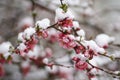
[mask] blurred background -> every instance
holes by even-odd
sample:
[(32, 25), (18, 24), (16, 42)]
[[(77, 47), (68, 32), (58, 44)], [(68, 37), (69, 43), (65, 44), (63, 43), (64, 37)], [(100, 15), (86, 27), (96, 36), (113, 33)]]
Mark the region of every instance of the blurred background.
[[(9, 41), (13, 43), (13, 45), (16, 45), (16, 41), (18, 33), (24, 30), (26, 27), (35, 25), (34, 24), (33, 13), (37, 13), (36, 20), (42, 20), (40, 19), (48, 18), (51, 20), (51, 24), (55, 23), (54, 22), (55, 14), (55, 9), (60, 6), (60, 1), (58, 0), (0, 0), (0, 43), (4, 42), (5, 41)], [(86, 32), (86, 38), (89, 39), (94, 39), (98, 34), (103, 33), (107, 34), (111, 36), (115, 37), (115, 42), (114, 40), (113, 44), (120, 44), (120, 0), (64, 0), (64, 3), (68, 3), (69, 7), (73, 12), (75, 16), (75, 20), (79, 20), (80, 25)], [(15, 60), (17, 63), (21, 63), (20, 64), (4, 64), (4, 68), (6, 73), (5, 76), (0, 78), (0, 80), (88, 80), (85, 74), (80, 74), (82, 73), (78, 71), (74, 71), (74, 69), (64, 69), (60, 67), (59, 69), (58, 68), (53, 71), (51, 71), (45, 67), (37, 67), (33, 64), (30, 63), (31, 68), (26, 76), (23, 75), (20, 68), (21, 64), (23, 63), (24, 66), (28, 65), (29, 60), (22, 60), (23, 62), (22, 63), (20, 58), (17, 55), (17, 61)], [(62, 60), (57, 59), (59, 63), (62, 63), (67, 64), (68, 63), (72, 64), (72, 62), (70, 62), (70, 56), (72, 55), (63, 55), (67, 52), (68, 53), (72, 51), (67, 51), (58, 46), (57, 42), (56, 44), (51, 43), (50, 44), (48, 40), (45, 40), (47, 41), (41, 40), (41, 45), (45, 47), (45, 48), (50, 47), (55, 55), (55, 57), (59, 57), (62, 56)], [(99, 66), (106, 68), (106, 69), (115, 71), (116, 70), (120, 70), (120, 60), (112, 62), (108, 60), (104, 63), (99, 64)], [(105, 80), (103, 79), (110, 80), (118, 80), (120, 79), (115, 79), (110, 76), (111, 75), (100, 73), (103, 74), (92, 80)], [(120, 47), (119, 47), (112, 45), (108, 48), (108, 54), (120, 53)], [(71, 73), (68, 79), (64, 77), (69, 73)], [(55, 74), (56, 70), (58, 70), (62, 73)], [(103, 60), (103, 58), (100, 59)], [(52, 76), (57, 76), (55, 77)]]

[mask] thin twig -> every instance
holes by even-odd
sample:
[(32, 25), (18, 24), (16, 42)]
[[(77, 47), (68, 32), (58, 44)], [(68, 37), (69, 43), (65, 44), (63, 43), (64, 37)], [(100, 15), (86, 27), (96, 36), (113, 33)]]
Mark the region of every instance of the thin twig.
[(35, 7), (36, 9), (35, 2), (34, 0), (30, 0), (32, 4), (32, 9), (31, 9), (33, 21), (33, 24), (35, 24), (36, 20), (37, 13), (36, 15), (35, 11)]
[(117, 76), (120, 76), (119, 73), (113, 73), (115, 72), (105, 70), (96, 66), (95, 66), (88, 61), (86, 62), (90, 65), (91, 65), (92, 68), (95, 68), (102, 71), (111, 75), (115, 78), (117, 78)]
[(61, 5), (63, 5), (63, 0), (60, 0)]
[(57, 28), (56, 25), (58, 25), (58, 23), (56, 23), (52, 25), (47, 28), (47, 29), (52, 28), (53, 28), (63, 33), (64, 33), (62, 30)]
[(63, 67), (70, 68), (74, 68), (74, 66), (68, 66), (60, 64), (54, 64), (52, 65)]
[(110, 55), (98, 53), (98, 54), (103, 56), (106, 57), (110, 58), (112, 60), (120, 60), (120, 58), (119, 57), (115, 57), (111, 55), (110, 57)]

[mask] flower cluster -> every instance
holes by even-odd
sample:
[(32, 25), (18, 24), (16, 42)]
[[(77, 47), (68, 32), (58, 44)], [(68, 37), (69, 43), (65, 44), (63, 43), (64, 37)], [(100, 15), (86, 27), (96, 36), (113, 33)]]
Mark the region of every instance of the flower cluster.
[(48, 36), (48, 32), (46, 31), (47, 27), (51, 26), (50, 25), (50, 23), (49, 19), (46, 18), (40, 21), (37, 21), (35, 25), (37, 36), (41, 37), (42, 35), (43, 38), (47, 38)]
[[(105, 34), (101, 34), (97, 36), (95, 40), (86, 40), (85, 37), (85, 31), (80, 27), (79, 22), (75, 21), (74, 22), (74, 18), (73, 14), (69, 8), (66, 7), (68, 6), (64, 4), (63, 3), (61, 7), (56, 9), (55, 24), (55, 25), (50, 26), (50, 22), (49, 19), (46, 18), (42, 20), (36, 22), (34, 27), (28, 27), (24, 29), (24, 31), (19, 33), (18, 36), (18, 45), (15, 47), (13, 47), (11, 43), (7, 42), (0, 44), (0, 63), (4, 63), (7, 59), (7, 61), (11, 60), (12, 56), (11, 58), (12, 53), (14, 53), (18, 54), (23, 57), (27, 57), (31, 60), (39, 67), (47, 65), (48, 66), (52, 69), (55, 62), (56, 61), (50, 62), (48, 59), (52, 57), (52, 51), (50, 48), (46, 48), (42, 50), (43, 47), (41, 48), (37, 45), (38, 41), (41, 37), (44, 38), (49, 38), (51, 42), (53, 42), (58, 41), (60, 45), (61, 46), (66, 49), (70, 50), (74, 50), (75, 53), (73, 58), (72, 59), (72, 60), (74, 63), (76, 69), (79, 70), (84, 70), (88, 71), (88, 73), (87, 73), (90, 78), (94, 76), (89, 72), (93, 69), (88, 66), (94, 67), (92, 65), (88, 63), (90, 59), (91, 61), (94, 57), (99, 55), (100, 52), (100, 54), (104, 54), (106, 53), (105, 48), (107, 48), (110, 42), (114, 41), (114, 38), (109, 36)], [(30, 70), (30, 66), (28, 62), (26, 62), (21, 64), (23, 74), (26, 75), (29, 71)], [(70, 75), (67, 75), (67, 72), (63, 71), (58, 72), (60, 73), (57, 72), (60, 76), (66, 78), (70, 78)], [(0, 76), (4, 75), (4, 71), (0, 64)], [(58, 66), (62, 66), (63, 68), (63, 64)], [(91, 70), (89, 70), (90, 68)]]
[(73, 28), (73, 20), (74, 18), (73, 14), (70, 9), (67, 9), (66, 13), (62, 8), (57, 8), (56, 11), (55, 22), (57, 22), (59, 26), (59, 28), (63, 30), (63, 31), (70, 32), (71, 32), (72, 26)]
[(24, 31), (24, 32), (19, 33), (18, 38), (19, 44), (16, 49), (15, 51), (16, 53), (21, 55), (22, 56), (26, 56), (24, 55), (30, 51), (30, 50), (34, 50), (33, 49), (37, 42), (38, 42), (36, 38), (35, 33), (36, 32), (34, 28), (30, 27), (28, 29), (27, 27)]
[[(56, 15), (55, 20), (58, 24), (58, 29), (62, 30), (59, 34), (58, 40), (60, 44), (63, 48), (70, 49), (71, 49), (75, 50), (76, 54), (77, 54), (83, 57), (84, 58), (86, 58), (86, 60), (90, 60), (94, 58), (95, 55), (96, 57), (99, 53), (101, 54), (105, 54), (106, 52), (104, 48), (108, 46), (108, 43), (112, 42), (115, 39), (106, 35), (102, 34), (96, 37), (95, 41), (93, 40), (86, 40), (85, 37), (85, 31), (82, 29), (81, 28), (78, 22), (73, 20), (74, 18), (73, 14), (72, 13), (68, 7), (65, 11), (62, 7), (57, 9), (56, 10)], [(75, 56), (73, 60), (75, 63), (75, 67), (81, 70), (83, 70), (87, 69), (88, 65), (86, 61), (81, 60), (81, 59), (77, 57), (79, 56)], [(65, 5), (61, 5), (63, 6)]]
[(35, 49), (37, 42), (38, 44), (38, 40), (40, 37), (47, 38), (48, 36), (48, 32), (47, 34), (46, 28), (49, 27), (50, 23), (49, 19), (46, 18), (46, 19), (41, 20), (36, 22), (35, 27), (29, 27), (27, 28), (22, 32), (18, 34), (18, 40), (19, 44), (18, 45), (15, 49), (14, 52), (18, 54), (19, 54), (24, 57), (27, 56), (31, 58), (36, 58), (36, 56), (37, 54), (32, 55), (34, 54), (32, 54)]

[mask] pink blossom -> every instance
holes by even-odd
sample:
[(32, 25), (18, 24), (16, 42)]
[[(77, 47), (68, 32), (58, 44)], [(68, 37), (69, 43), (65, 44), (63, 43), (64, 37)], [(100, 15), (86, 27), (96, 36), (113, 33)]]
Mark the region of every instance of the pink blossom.
[(32, 35), (31, 40), (28, 41), (24, 44), (26, 45), (28, 50), (33, 50), (34, 46), (37, 44), (38, 40), (33, 36)]
[(72, 60), (76, 62), (80, 61), (80, 58), (76, 57), (73, 57)]
[(19, 53), (23, 58), (27, 52), (28, 54), (28, 49), (23, 50), (25, 51), (20, 50)]
[(76, 45), (76, 41), (75, 43), (74, 39), (71, 38), (67, 35), (61, 33), (59, 36), (59, 41), (61, 46), (64, 48), (70, 49), (75, 47)]
[(96, 57), (98, 53), (94, 50), (89, 48), (88, 46), (88, 49), (87, 49), (83, 52), (84, 56), (90, 59), (92, 59), (95, 55)]
[(84, 52), (84, 56), (90, 59), (92, 59), (94, 55), (94, 51), (92, 50), (87, 50)]
[(85, 48), (83, 46), (79, 45), (78, 45), (74, 47), (76, 53), (79, 54), (81, 52), (85, 51)]
[(25, 43), (20, 43), (16, 50), (14, 51), (18, 54), (19, 54), (24, 57), (26, 54), (27, 53), (31, 50), (33, 50), (38, 41), (35, 37), (36, 36), (31, 36), (30, 39), (25, 41)]
[(58, 21), (59, 26), (66, 27), (73, 27), (73, 20), (72, 19), (66, 18), (66, 19)]
[(43, 38), (47, 38), (48, 36), (48, 32), (45, 30), (42, 31), (42, 36)]
[(48, 32), (45, 30), (41, 30), (43, 31), (38, 31), (36, 32), (38, 37), (40, 37), (47, 38), (48, 36)]
[(87, 62), (83, 61), (79, 60), (81, 61), (79, 61), (75, 63), (75, 67), (80, 70), (84, 70), (88, 68), (88, 66)]
[(83, 70), (87, 69), (88, 67), (88, 66), (87, 62), (84, 61), (77, 57), (73, 57), (73, 59), (71, 60), (75, 61), (75, 65), (76, 69)]

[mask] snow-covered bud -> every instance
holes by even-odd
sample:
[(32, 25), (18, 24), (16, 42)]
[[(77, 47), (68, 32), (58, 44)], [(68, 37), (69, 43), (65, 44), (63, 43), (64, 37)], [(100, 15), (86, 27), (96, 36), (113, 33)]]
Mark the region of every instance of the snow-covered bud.
[(31, 37), (35, 32), (35, 28), (30, 27), (26, 29), (25, 30), (23, 34), (26, 39), (30, 39)]
[(11, 54), (9, 51), (10, 47), (11, 46), (13, 45), (9, 42), (4, 42), (0, 44), (0, 55), (1, 53), (6, 60)]
[(95, 41), (91, 40), (89, 41), (85, 41), (85, 45), (87, 48), (88, 46), (90, 50), (91, 49), (96, 52), (99, 53), (105, 53), (105, 50), (97, 45)]
[(73, 27), (75, 30), (80, 29), (80, 27), (79, 22), (75, 21), (73, 21)]
[(35, 25), (36, 29), (45, 29), (50, 26), (50, 20), (48, 18), (44, 18), (46, 19), (43, 19), (39, 21), (37, 21)]
[(78, 36), (82, 37), (81, 38), (81, 40), (84, 40), (85, 38), (85, 31), (82, 29), (81, 29), (77, 31)]
[(30, 28), (26, 28), (24, 31), (24, 32), (19, 33), (18, 36), (18, 41), (23, 42), (27, 41), (26, 40), (27, 38), (27, 40), (31, 39), (31, 38), (35, 33), (35, 31), (36, 33), (35, 28), (29, 27)]
[(81, 30), (77, 31), (77, 33), (80, 37), (81, 36), (85, 37), (85, 31), (83, 29), (79, 29)]
[(113, 42), (115, 39), (114, 37), (111, 37), (105, 34), (99, 34), (96, 38), (95, 40), (96, 42), (100, 47), (107, 48), (109, 43)]
[(75, 18), (74, 17), (73, 14), (70, 9), (67, 9), (67, 12), (64, 12), (63, 9), (59, 8), (57, 8), (55, 14), (56, 12), (55, 21), (56, 22), (57, 22), (66, 18), (71, 19)]
[(23, 42), (25, 42), (24, 35), (23, 37), (23, 32), (20, 32), (18, 35), (18, 41)]

